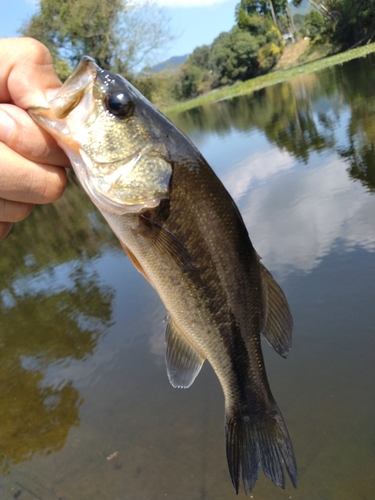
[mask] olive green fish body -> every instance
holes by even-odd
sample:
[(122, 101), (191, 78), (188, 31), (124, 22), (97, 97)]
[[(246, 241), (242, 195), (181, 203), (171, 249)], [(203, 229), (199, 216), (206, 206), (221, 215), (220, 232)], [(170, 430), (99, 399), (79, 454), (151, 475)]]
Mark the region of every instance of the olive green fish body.
[[(204, 360), (208, 360), (220, 380), (226, 399), (227, 455), (233, 483), (237, 492), (241, 475), (246, 492), (251, 490), (257, 480), (260, 463), (268, 477), (280, 487), (286, 486), (281, 463), (285, 462), (293, 484), (296, 484), (296, 468), (293, 450), (280, 412), (269, 388), (260, 343), (260, 335), (265, 329), (267, 310), (264, 289), (272, 278), (260, 263), (238, 210), (225, 189), (202, 158), (194, 166), (174, 164), (169, 200), (163, 201), (157, 208), (133, 215), (104, 214), (116, 234), (135, 256), (150, 281), (158, 292), (170, 315), (170, 328), (174, 329), (176, 338), (167, 334), (167, 361), (168, 374), (172, 384), (177, 387), (189, 387), (198, 373)], [(165, 236), (171, 252), (154, 240)], [(173, 247), (174, 240), (183, 243), (183, 248)], [(280, 295), (279, 300), (286, 304), (284, 296)]]
[(32, 116), (46, 129), (53, 133), (69, 156), (81, 182), (110, 225), (134, 264), (157, 291), (168, 311), (169, 319), (166, 334), (166, 361), (168, 377), (173, 387), (190, 387), (206, 358), (219, 378), (225, 397), (227, 460), (233, 484), (238, 493), (241, 479), (246, 493), (252, 489), (258, 477), (260, 467), (277, 486), (285, 487), (284, 464), (294, 486), (297, 480), (297, 470), (292, 445), (280, 411), (273, 397), (267, 380), (260, 342), (262, 334), (279, 354), (286, 357), (291, 346), (292, 320), (285, 296), (261, 262), (253, 247), (238, 209), (223, 185), (192, 143), (122, 78), (99, 69), (89, 58), (85, 58), (51, 103), (51, 108), (31, 111)]

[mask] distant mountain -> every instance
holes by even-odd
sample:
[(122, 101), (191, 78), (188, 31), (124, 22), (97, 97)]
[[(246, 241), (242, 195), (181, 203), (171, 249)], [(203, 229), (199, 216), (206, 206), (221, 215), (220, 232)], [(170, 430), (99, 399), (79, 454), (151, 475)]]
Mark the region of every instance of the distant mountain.
[(154, 73), (156, 73), (162, 71), (168, 71), (172, 72), (177, 69), (178, 66), (182, 65), (189, 56), (189, 54), (185, 54), (187, 55), (179, 56), (173, 56), (167, 60), (147, 69), (147, 72)]

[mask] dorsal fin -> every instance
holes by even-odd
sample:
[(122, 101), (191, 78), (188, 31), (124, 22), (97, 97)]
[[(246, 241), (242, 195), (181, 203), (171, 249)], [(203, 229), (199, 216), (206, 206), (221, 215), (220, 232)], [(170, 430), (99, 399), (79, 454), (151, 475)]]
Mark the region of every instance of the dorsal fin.
[(204, 362), (204, 358), (196, 351), (177, 326), (171, 318), (169, 320), (166, 330), (165, 340), (166, 342), (166, 360), (167, 372), (170, 382), (173, 387), (184, 388), (190, 387), (199, 373)]
[(292, 346), (292, 340), (293, 320), (287, 300), (283, 292), (267, 269), (260, 263), (264, 290), (264, 296), (266, 304), (266, 313), (264, 327), (262, 333), (267, 340), (277, 353), (286, 358)]

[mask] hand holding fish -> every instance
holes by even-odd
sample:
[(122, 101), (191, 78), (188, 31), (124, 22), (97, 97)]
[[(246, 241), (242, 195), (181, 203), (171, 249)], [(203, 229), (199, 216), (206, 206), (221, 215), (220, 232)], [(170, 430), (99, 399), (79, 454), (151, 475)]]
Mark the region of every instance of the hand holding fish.
[(66, 184), (66, 175), (63, 167), (69, 167), (70, 163), (53, 138), (36, 125), (25, 110), (31, 106), (42, 105), (45, 101), (44, 92), (48, 89), (62, 86), (53, 68), (52, 59), (46, 47), (35, 40), (26, 38), (17, 39), (0, 39), (0, 209), (0, 240), (4, 239), (10, 231), (13, 222), (20, 221), (30, 214), (35, 204), (49, 203), (59, 198), (63, 192)]

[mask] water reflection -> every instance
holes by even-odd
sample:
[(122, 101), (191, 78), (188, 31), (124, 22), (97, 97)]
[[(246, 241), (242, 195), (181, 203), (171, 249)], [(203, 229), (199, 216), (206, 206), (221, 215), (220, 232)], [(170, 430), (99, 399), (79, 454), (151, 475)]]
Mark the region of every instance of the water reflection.
[(319, 100), (321, 105), (322, 95), (314, 96), (314, 89), (317, 90), (317, 76), (313, 74), (297, 80), (282, 83), (276, 86), (266, 88), (253, 95), (240, 97), (227, 101), (222, 101), (186, 112), (186, 116), (176, 116), (175, 121), (188, 134), (192, 132), (193, 139), (200, 132), (215, 131), (218, 135), (222, 136), (232, 129), (243, 132), (248, 132), (254, 129), (261, 131), (270, 142), (278, 146), (281, 151), (287, 151), (306, 163), (312, 151), (321, 151), (334, 146), (334, 139), (335, 117), (331, 107), (327, 108), (322, 105), (316, 113), (314, 97)]
[[(336, 151), (350, 163), (350, 175), (361, 180), (369, 188), (374, 189), (375, 185), (374, 149), (375, 135), (374, 115), (375, 111), (375, 93), (373, 83), (375, 79), (375, 54), (370, 54), (364, 63), (363, 59), (356, 59), (349, 62), (344, 66), (336, 66), (316, 73), (310, 74), (258, 91), (252, 95), (239, 97), (228, 101), (221, 101), (172, 117), (175, 123), (204, 148), (204, 138), (211, 137), (213, 131), (222, 138), (233, 130), (243, 133), (261, 132), (278, 151), (287, 152), (292, 156), (306, 163), (313, 152)], [(347, 127), (347, 136), (343, 139), (341, 132)], [(340, 124), (348, 119), (348, 123)]]
[[(51, 205), (37, 206), (32, 215), (20, 224), (16, 224), (7, 239), (1, 247), (0, 272), (0, 289), (11, 287), (15, 279), (24, 276), (29, 276), (35, 271), (39, 273), (52, 270), (58, 265), (72, 260), (76, 260), (82, 263), (93, 257), (100, 255), (108, 246), (116, 245), (116, 239), (108, 226), (82, 190), (77, 184), (75, 177), (71, 176), (69, 186), (65, 194), (58, 202)], [(107, 246), (103, 248), (102, 242), (107, 242)]]
[[(176, 121), (193, 139), (200, 131), (201, 149), (208, 160), (216, 169), (240, 208), (252, 239), (260, 255), (279, 277), (295, 271), (311, 272), (335, 246), (350, 250), (357, 246), (370, 251), (375, 249), (374, 235), (373, 199), (358, 194), (350, 179), (358, 180), (372, 192), (375, 186), (375, 89), (369, 82), (375, 82), (375, 55), (366, 59), (366, 71), (361, 71), (363, 60), (353, 60), (344, 69), (339, 66), (291, 80), (250, 95), (220, 102), (191, 111), (176, 117)], [(236, 133), (236, 147), (229, 147), (233, 143), (234, 129)], [(224, 143), (227, 137), (228, 152), (219, 142)], [(279, 243), (276, 250), (274, 246), (276, 238)]]
[[(374, 226), (374, 199), (358, 195), (352, 184), (342, 163), (337, 157), (327, 158), (326, 162), (318, 165), (306, 172), (300, 169), (293, 161), (287, 162), (282, 154), (273, 157), (272, 170), (285, 169), (288, 164), (290, 169), (281, 177), (275, 176), (256, 186), (248, 185), (246, 193), (251, 190), (251, 195), (238, 196), (237, 185), (239, 179), (246, 180), (246, 175), (241, 170), (248, 171), (250, 166), (245, 163), (224, 177), (224, 181), (238, 203), (251, 237), (256, 243), (257, 250), (271, 268), (280, 276), (297, 271), (309, 272), (317, 266), (323, 257), (329, 253), (336, 244), (348, 250), (358, 246), (370, 251), (375, 251)], [(245, 188), (242, 184), (240, 193)], [(276, 249), (274, 241), (278, 242)]]
[(350, 164), (350, 168), (348, 170), (350, 176), (354, 179), (360, 180), (370, 191), (375, 192), (375, 147), (373, 142), (372, 144), (366, 143), (356, 148), (353, 140), (347, 149), (341, 149), (340, 152), (341, 156)]
[[(65, 445), (70, 429), (80, 423), (79, 410), (84, 400), (67, 376), (55, 384), (48, 383), (45, 376), (51, 366), (68, 366), (72, 360), (83, 360), (94, 352), (100, 336), (104, 334), (112, 322), (112, 310), (113, 290), (101, 283), (99, 275), (86, 270), (85, 262), (101, 251), (95, 239), (107, 232), (106, 226), (95, 217), (90, 217), (91, 205), (87, 204), (86, 210), (82, 210), (81, 191), (76, 185), (68, 189), (67, 198), (52, 206), (40, 207), (20, 230), (15, 231), (1, 250), (0, 327), (0, 470), (4, 473), (9, 472), (9, 465), (31, 459), (37, 451), (41, 456), (59, 450)], [(75, 209), (74, 218), (75, 226), (70, 219)], [(75, 246), (76, 237), (80, 243)], [(32, 233), (34, 238), (27, 239)]]

